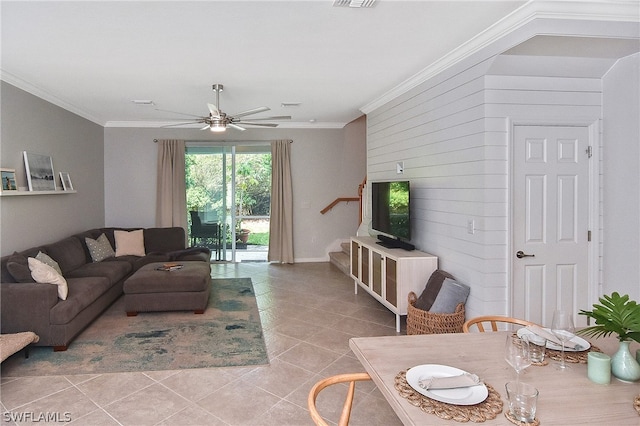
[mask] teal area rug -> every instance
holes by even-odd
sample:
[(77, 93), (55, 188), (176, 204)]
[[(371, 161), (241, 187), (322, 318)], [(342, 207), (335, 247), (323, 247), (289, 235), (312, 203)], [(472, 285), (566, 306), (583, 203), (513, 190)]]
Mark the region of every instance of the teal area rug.
[(66, 352), (55, 352), (49, 347), (31, 347), (29, 359), (25, 359), (23, 351), (2, 362), (2, 377), (61, 375), (185, 369), (269, 364), (256, 299), (250, 278), (234, 279), (214, 279), (207, 309), (204, 314), (197, 315), (192, 312), (170, 312), (140, 313), (135, 317), (126, 317), (122, 296), (74, 340)]

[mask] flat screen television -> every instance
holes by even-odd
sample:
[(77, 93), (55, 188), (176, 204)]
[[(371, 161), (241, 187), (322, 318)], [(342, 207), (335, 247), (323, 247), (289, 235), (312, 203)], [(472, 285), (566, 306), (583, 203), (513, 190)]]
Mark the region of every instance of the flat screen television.
[(410, 185), (409, 181), (389, 181), (387, 182), (372, 182), (371, 186), (372, 198), (372, 229), (386, 235), (378, 235), (379, 243), (385, 247), (398, 248), (403, 248), (408, 250), (412, 250), (413, 246), (400, 240), (411, 240), (410, 194)]

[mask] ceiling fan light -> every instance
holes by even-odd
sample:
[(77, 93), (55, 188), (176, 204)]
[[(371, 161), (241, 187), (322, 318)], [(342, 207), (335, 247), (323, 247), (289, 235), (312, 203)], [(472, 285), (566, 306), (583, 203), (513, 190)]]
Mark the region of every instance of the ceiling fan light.
[(226, 127), (224, 123), (212, 123), (210, 126), (210, 130), (213, 132), (222, 132), (226, 131)]

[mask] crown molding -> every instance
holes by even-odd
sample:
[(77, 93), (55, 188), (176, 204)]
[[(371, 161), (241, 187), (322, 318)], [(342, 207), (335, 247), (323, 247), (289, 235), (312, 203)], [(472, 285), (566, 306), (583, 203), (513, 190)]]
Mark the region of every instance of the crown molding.
[[(447, 54), (429, 66), (372, 101), (360, 108), (363, 113), (368, 114), (392, 100), (434, 77), (444, 71), (480, 52), (508, 35), (516, 32), (536, 19), (565, 20), (609, 21), (618, 22), (640, 22), (640, 4), (639, 0), (585, 1), (563, 1), (551, 0), (543, 1), (531, 0), (488, 28), (484, 31)], [(487, 53), (489, 57), (498, 53)]]
[(24, 80), (4, 70), (0, 69), (0, 80), (4, 81), (30, 94), (42, 99), (81, 117), (86, 119), (99, 125), (104, 126), (104, 122), (86, 111), (62, 99), (39, 87), (27, 82)]

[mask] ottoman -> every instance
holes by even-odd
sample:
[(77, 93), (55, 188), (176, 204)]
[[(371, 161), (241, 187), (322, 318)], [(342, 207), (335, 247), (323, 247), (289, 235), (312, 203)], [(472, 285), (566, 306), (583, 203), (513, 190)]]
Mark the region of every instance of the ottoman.
[(173, 311), (180, 310), (192, 310), (197, 314), (202, 314), (206, 309), (209, 297), (211, 280), (209, 263), (200, 261), (185, 261), (180, 263), (181, 269), (163, 270), (164, 263), (155, 262), (143, 266), (125, 281), (123, 286), (125, 310), (128, 316), (135, 316), (139, 312)]

